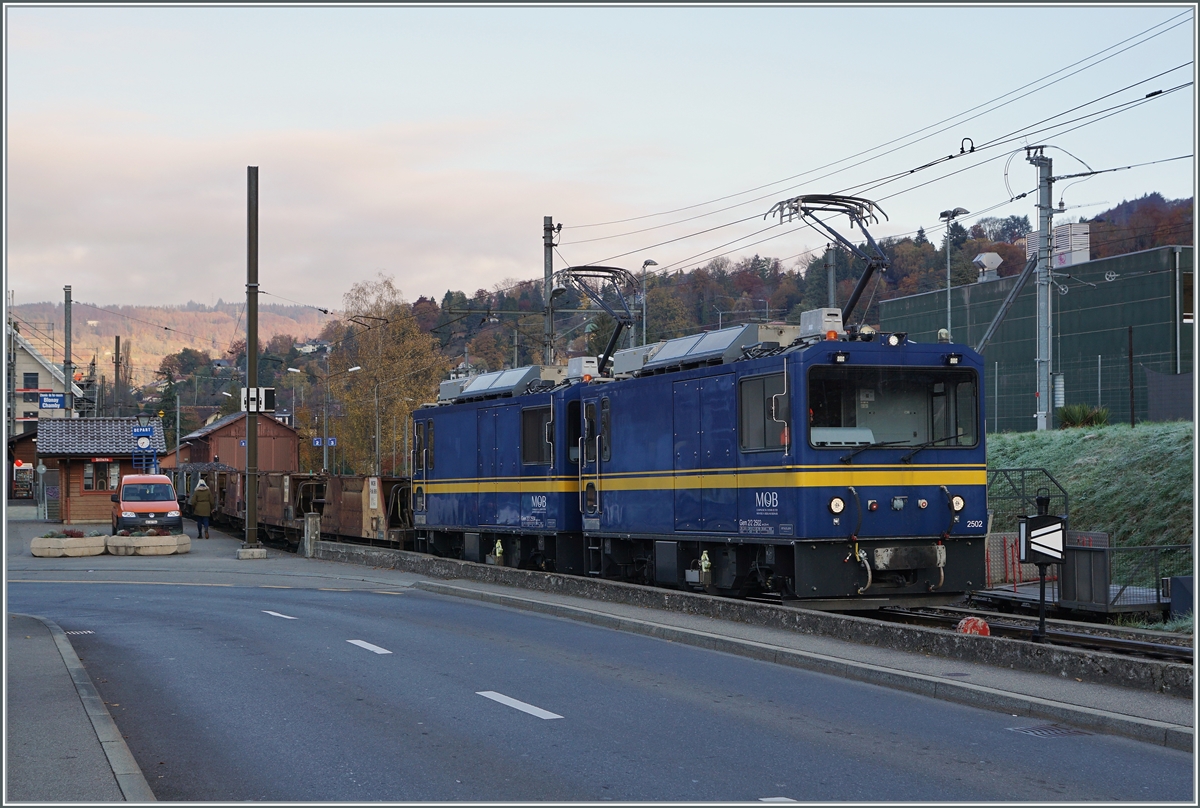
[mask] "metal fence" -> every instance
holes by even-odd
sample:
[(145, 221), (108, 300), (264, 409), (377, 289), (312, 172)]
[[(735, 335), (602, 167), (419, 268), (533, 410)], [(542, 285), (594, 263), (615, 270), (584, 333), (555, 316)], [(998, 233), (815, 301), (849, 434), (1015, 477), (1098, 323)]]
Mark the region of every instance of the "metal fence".
[[(1108, 423), (1130, 423), (1130, 372), (1128, 351), (1108, 351), (1103, 353), (1057, 356), (1054, 361), (1055, 375), (1061, 375), (1061, 404), (1083, 404), (1106, 408), (1109, 414)], [(1019, 360), (1007, 359), (985, 361), (986, 425), (989, 434), (999, 431), (1025, 431), (1034, 429), (1036, 404), (1034, 394), (1033, 361), (1031, 357)], [(1135, 344), (1133, 372), (1133, 409), (1136, 421), (1146, 421), (1153, 415), (1146, 372), (1175, 375), (1176, 359), (1174, 352), (1139, 350)], [(1190, 361), (1182, 372), (1191, 372)], [(1056, 412), (1058, 403), (1054, 403), (1050, 412)]]
[(1062, 573), (1060, 605), (1068, 608), (1108, 613), (1131, 611), (1165, 610), (1169, 597), (1163, 590), (1163, 578), (1192, 575), (1193, 555), (1191, 546), (1185, 545), (1165, 546), (1101, 547), (1067, 547)]
[(1048, 514), (1061, 516), (1069, 521), (1069, 502), (1065, 489), (1045, 469), (1019, 468), (1015, 469), (993, 469), (988, 471), (987, 496), (990, 522), (989, 532), (1016, 532), (1020, 517), (1038, 514), (1037, 497), (1043, 493), (1049, 497)]

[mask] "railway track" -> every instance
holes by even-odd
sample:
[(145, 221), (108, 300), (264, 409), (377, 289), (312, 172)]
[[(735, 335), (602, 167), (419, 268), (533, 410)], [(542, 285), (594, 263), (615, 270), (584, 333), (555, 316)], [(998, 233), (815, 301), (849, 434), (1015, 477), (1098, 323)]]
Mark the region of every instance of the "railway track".
[(1028, 623), (992, 613), (961, 609), (940, 612), (886, 607), (873, 612), (868, 616), (879, 620), (953, 630), (965, 616), (979, 617), (987, 621), (991, 636), (1052, 644), (1190, 664), (1194, 664), (1194, 652), (1191, 646), (1126, 637), (1111, 636), (1099, 628), (1095, 631), (1069, 631), (1048, 627), (1044, 638), (1038, 638), (1036, 620)]
[[(885, 607), (867, 612), (852, 612), (858, 616), (885, 621), (937, 628), (953, 631), (965, 616), (981, 617), (987, 622), (992, 636), (1058, 645), (1189, 664), (1194, 664), (1194, 654), (1190, 638), (1172, 636), (1174, 643), (1137, 638), (1157, 634), (1107, 626), (1092, 627), (1081, 624), (1072, 625), (1079, 630), (1070, 631), (1049, 627), (1044, 638), (1037, 638), (1037, 621), (994, 612), (952, 607), (907, 609), (898, 607)], [(366, 539), (341, 538), (343, 542), (371, 546), (394, 547), (396, 543)], [(771, 598), (750, 597), (746, 600), (777, 605), (802, 605), (795, 602)], [(1111, 636), (1114, 634), (1126, 634), (1135, 636)]]

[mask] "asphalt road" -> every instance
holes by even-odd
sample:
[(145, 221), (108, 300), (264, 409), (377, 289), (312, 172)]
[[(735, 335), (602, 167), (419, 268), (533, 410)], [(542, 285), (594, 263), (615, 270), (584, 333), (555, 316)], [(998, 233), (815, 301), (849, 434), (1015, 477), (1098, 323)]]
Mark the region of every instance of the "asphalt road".
[(1046, 738), (1015, 731), (1042, 723), (794, 669), (562, 620), (399, 588), (378, 591), (169, 584), (9, 582), (8, 610), (47, 616), (74, 635), (70, 637), (159, 800), (386, 801), (751, 801), (782, 798), (805, 801), (1191, 801), (1193, 784), (1192, 755), (1117, 737), (1083, 734)]

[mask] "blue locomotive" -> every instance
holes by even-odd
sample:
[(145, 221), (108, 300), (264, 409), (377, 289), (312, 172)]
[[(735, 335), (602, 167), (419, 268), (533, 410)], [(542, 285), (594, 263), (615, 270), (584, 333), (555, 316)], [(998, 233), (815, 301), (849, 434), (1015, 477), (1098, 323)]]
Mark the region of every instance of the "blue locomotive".
[(444, 383), (440, 402), (414, 412), (413, 520), (417, 550), (471, 560), (733, 595), (768, 594), (789, 599), (942, 602), (985, 583), (986, 474), (981, 356), (961, 345), (912, 343), (905, 336), (843, 326), (837, 308), (807, 312), (800, 326), (748, 325), (708, 332), (614, 354), (611, 379), (577, 367), (526, 367)]

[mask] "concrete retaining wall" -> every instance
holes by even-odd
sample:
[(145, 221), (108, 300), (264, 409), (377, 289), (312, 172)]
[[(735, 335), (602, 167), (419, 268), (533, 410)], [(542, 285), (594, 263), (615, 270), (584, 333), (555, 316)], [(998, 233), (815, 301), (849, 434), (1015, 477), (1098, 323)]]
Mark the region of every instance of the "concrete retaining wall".
[(835, 638), (857, 643), (1013, 669), (1068, 677), (1088, 682), (1120, 686), (1192, 698), (1194, 678), (1192, 666), (1156, 660), (1135, 659), (1111, 654), (1037, 644), (1020, 640), (959, 634), (937, 629), (880, 622), (864, 618), (581, 577), (509, 568), (430, 556), (412, 552), (320, 541), (313, 552), (316, 558), (398, 570), (441, 579), (470, 580), (556, 594), (677, 612)]

